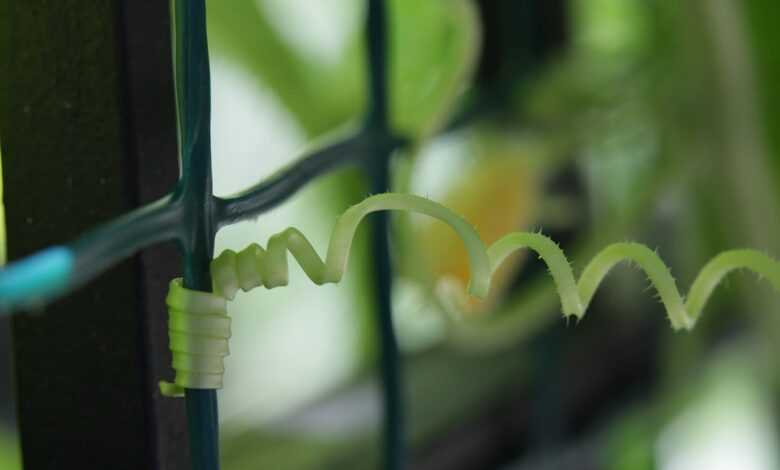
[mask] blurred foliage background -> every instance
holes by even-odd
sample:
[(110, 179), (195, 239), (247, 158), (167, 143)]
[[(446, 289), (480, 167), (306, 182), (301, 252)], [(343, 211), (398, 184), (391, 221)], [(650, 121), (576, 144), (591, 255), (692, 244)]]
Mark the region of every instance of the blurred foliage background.
[[(473, 222), (488, 244), (509, 231), (540, 229), (561, 243), (578, 273), (598, 248), (615, 241), (638, 240), (658, 250), (685, 291), (704, 262), (723, 249), (752, 246), (780, 257), (780, 51), (777, 47), (780, 4), (770, 0), (388, 0), (391, 14), (391, 102), (393, 127), (414, 141), (392, 164), (395, 189), (427, 196), (451, 207)], [(599, 291), (587, 318), (577, 325), (560, 320), (558, 300), (543, 265), (522, 253), (505, 263), (488, 299), (454, 317), (436, 295), (442, 278), (467, 281), (467, 262), (459, 241), (440, 225), (420, 217), (395, 217), (393, 251), (397, 273), (393, 312), (404, 353), (409, 434), (415, 468), (428, 469), (760, 469), (780, 469), (778, 405), (780, 325), (777, 295), (740, 273), (719, 290), (694, 333), (673, 333), (640, 272), (622, 266)], [(224, 469), (377, 468), (379, 410), (370, 262), (366, 240), (360, 238), (343, 284), (316, 288), (295, 265), (291, 270), (291, 288), (241, 294), (231, 306), (235, 332), (221, 402)], [(213, 81), (215, 193), (232, 194), (277, 171), (322, 137), (354, 124), (364, 108), (362, 1), (212, 0), (208, 2)], [(217, 249), (240, 249), (294, 224), (324, 253), (334, 218), (368, 190), (356, 171), (345, 170), (318, 180), (280, 208), (254, 222), (231, 226), (218, 233)], [(0, 439), (0, 468), (14, 468), (3, 460), (6, 437)]]

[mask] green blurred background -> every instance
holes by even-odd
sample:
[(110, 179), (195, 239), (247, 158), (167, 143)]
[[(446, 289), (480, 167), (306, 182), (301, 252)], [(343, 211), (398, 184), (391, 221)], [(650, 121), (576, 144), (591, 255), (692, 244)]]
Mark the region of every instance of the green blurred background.
[[(685, 291), (704, 262), (723, 249), (751, 246), (780, 256), (780, 47), (780, 4), (770, 0), (388, 0), (391, 14), (391, 102), (393, 127), (415, 142), (393, 161), (394, 189), (424, 195), (448, 205), (472, 221), (488, 244), (509, 231), (540, 229), (561, 243), (578, 273), (598, 248), (615, 241), (638, 240), (658, 250)], [(534, 257), (516, 255), (502, 268), (489, 298), (453, 318), (436, 294), (441, 278), (468, 279), (465, 253), (454, 235), (430, 220), (399, 216), (394, 219), (393, 250), (395, 264), (394, 315), (404, 354), (407, 410), (414, 468), (429, 469), (780, 469), (778, 403), (780, 336), (777, 296), (749, 276), (737, 274), (719, 290), (694, 333), (673, 333), (643, 274), (626, 266), (616, 271), (598, 293), (589, 316), (578, 324), (562, 321), (551, 279)], [(243, 294), (230, 306), (235, 330), (223, 389), (220, 393), (224, 469), (378, 468), (379, 409), (370, 261), (365, 238), (359, 238), (343, 284), (317, 288), (294, 266), (289, 288)], [(354, 124), (364, 106), (362, 1), (212, 0), (208, 2), (213, 84), (214, 189), (217, 195), (232, 194), (274, 173), (323, 136)], [(346, 170), (320, 179), (273, 213), (220, 231), (216, 249), (240, 249), (294, 224), (323, 252), (335, 217), (367, 191), (357, 172)], [(0, 434), (0, 468), (18, 468), (9, 387), (0, 395), (7, 430)]]

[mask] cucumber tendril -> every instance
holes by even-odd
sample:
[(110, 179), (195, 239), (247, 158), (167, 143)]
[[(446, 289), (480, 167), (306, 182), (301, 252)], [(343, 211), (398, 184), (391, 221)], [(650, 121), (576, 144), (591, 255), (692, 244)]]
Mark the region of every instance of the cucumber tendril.
[(523, 248), (533, 250), (546, 264), (560, 296), (563, 316), (582, 319), (594, 294), (610, 270), (621, 261), (630, 261), (645, 272), (666, 309), (672, 327), (676, 330), (693, 328), (709, 298), (724, 277), (734, 270), (746, 269), (754, 272), (780, 290), (780, 263), (760, 251), (741, 249), (722, 252), (706, 264), (693, 283), (686, 300), (680, 293), (669, 269), (655, 251), (640, 243), (617, 243), (607, 246), (590, 261), (577, 282), (570, 264), (561, 248), (551, 239), (540, 233), (518, 232), (508, 234), (486, 249), (477, 232), (469, 223), (446, 207), (422, 197), (405, 194), (388, 193), (373, 196), (350, 208), (336, 220), (324, 261), (300, 231), (291, 227), (269, 238), (266, 249), (255, 243), (240, 252), (225, 250), (210, 264), (215, 291), (207, 293), (185, 289), (178, 279), (172, 282), (168, 298), (170, 341), (176, 375), (174, 384), (160, 382), (161, 389), (165, 395), (182, 395), (184, 388), (221, 388), (224, 356), (228, 354), (230, 323), (227, 314), (227, 301), (234, 298), (239, 289), (247, 291), (260, 286), (272, 288), (288, 285), (289, 271), (287, 252), (291, 253), (307, 276), (317, 285), (339, 282), (344, 275), (353, 239), (360, 223), (368, 214), (379, 211), (396, 210), (424, 214), (443, 221), (455, 230), (465, 244), (471, 273), (468, 294), (482, 299), (487, 295), (492, 274), (511, 253)]

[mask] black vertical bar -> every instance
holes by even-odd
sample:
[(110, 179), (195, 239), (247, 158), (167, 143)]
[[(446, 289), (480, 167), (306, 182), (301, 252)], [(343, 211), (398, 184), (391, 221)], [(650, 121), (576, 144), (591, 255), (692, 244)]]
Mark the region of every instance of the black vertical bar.
[[(146, 49), (148, 44), (165, 44), (171, 35), (165, 29), (167, 12), (159, 12), (161, 17), (141, 18), (134, 9), (110, 0), (87, 2), (32, 0), (0, 0), (0, 133), (2, 137), (9, 252), (11, 260), (73, 238), (92, 227), (134, 207), (176, 180), (175, 153), (171, 153), (171, 142), (175, 142), (175, 121), (170, 120), (174, 91), (164, 77), (170, 68), (170, 52)], [(157, 301), (161, 282), (150, 270), (166, 273), (176, 268), (168, 256), (151, 263), (136, 258), (122, 263), (80, 291), (38, 313), (16, 316), (13, 321), (14, 361), (19, 426), (24, 463), (26, 469), (98, 468), (129, 469), (183, 468), (180, 448), (164, 447), (169, 431), (183, 432), (182, 410), (156, 401), (152, 392), (163, 366), (162, 357), (147, 354), (149, 344), (158, 344), (149, 332), (161, 327), (159, 313), (145, 306)], [(150, 128), (142, 121), (155, 118), (155, 140), (148, 140)]]
[[(172, 19), (168, 2), (155, 0), (135, 0), (121, 2), (124, 45), (124, 80), (127, 93), (126, 107), (128, 126), (127, 146), (137, 167), (130, 169), (129, 179), (133, 177), (138, 190), (139, 204), (145, 204), (158, 199), (172, 190), (179, 178), (178, 148), (171, 40)], [(145, 324), (146, 338), (146, 360), (151, 380), (147, 381), (148, 419), (156, 424), (157, 432), (149, 435), (157, 460), (157, 468), (169, 470), (189, 470), (191, 466), (186, 425), (185, 406), (182, 400), (171, 399), (160, 394), (157, 379), (171, 377), (171, 355), (168, 345), (167, 312), (165, 298), (170, 280), (181, 275), (181, 258), (176, 245), (172, 242), (144, 249), (139, 256), (143, 275), (139, 277), (143, 307), (148, 313)]]

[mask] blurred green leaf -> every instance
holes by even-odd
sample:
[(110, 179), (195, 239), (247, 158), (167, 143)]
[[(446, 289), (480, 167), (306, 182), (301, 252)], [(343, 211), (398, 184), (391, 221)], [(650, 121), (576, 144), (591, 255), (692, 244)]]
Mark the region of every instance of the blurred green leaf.
[(774, 0), (753, 0), (742, 3), (747, 19), (746, 26), (752, 45), (753, 59), (757, 69), (758, 79), (758, 91), (762, 105), (764, 121), (764, 129), (772, 147), (772, 157), (775, 181), (780, 177), (780, 87), (776, 86), (780, 78), (780, 49), (776, 46), (780, 40), (780, 30), (776, 27), (780, 19), (780, 4)]
[(21, 454), (18, 441), (15, 434), (3, 428), (4, 429), (0, 429), (0, 469), (7, 470), (22, 470)]
[[(280, 35), (271, 18), (253, 0), (209, 0), (209, 29), (211, 45), (216, 52), (241, 64), (261, 82), (262, 86), (269, 88), (296, 119), (308, 136), (316, 136), (358, 115), (365, 101), (364, 33), (359, 28), (347, 42), (339, 60), (332, 64), (308, 58)], [(389, 5), (391, 33), (390, 100), (393, 126), (399, 133), (416, 138), (427, 136), (443, 124), (471, 75), (476, 62), (480, 35), (477, 14), (471, 0), (430, 0), (422, 3), (412, 0), (392, 0)]]
[(362, 102), (363, 88), (357, 51), (346, 51), (342, 60), (335, 66), (330, 66), (303, 58), (278, 32), (265, 12), (253, 0), (208, 0), (209, 11), (208, 24), (210, 39), (210, 45), (218, 55), (234, 60), (243, 66), (274, 94), (291, 113), (309, 136), (319, 135), (356, 114)]
[(610, 424), (607, 432), (604, 458), (609, 470), (651, 470), (655, 468), (654, 461), (654, 448), (657, 431), (653, 425), (653, 421), (649, 418), (648, 414), (630, 410), (630, 411)]
[(392, 49), (391, 53), (392, 121), (394, 129), (405, 135), (418, 138), (429, 135), (441, 127), (452, 110), (459, 95), (463, 90), (473, 71), (479, 51), (480, 29), (476, 10), (471, 0), (430, 0), (422, 2), (415, 0), (394, 0), (390, 3), (392, 16)]

